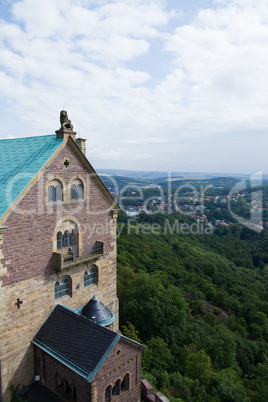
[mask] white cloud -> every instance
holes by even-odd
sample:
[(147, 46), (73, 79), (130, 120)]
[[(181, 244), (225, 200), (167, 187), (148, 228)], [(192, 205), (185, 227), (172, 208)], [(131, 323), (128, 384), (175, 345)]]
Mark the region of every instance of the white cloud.
[(268, 66), (268, 27), (267, 23), (268, 13), (268, 4), (261, 1), (257, 2), (260, 8), (256, 7), (256, 2), (235, 1), (223, 8), (204, 10), (200, 12), (191, 26), (178, 27), (167, 43), (167, 49), (173, 53), (175, 58), (175, 64), (183, 73), (183, 81), (188, 84), (187, 98), (190, 104), (186, 111), (191, 116), (195, 111), (196, 120), (202, 122), (206, 119), (208, 130), (226, 129), (238, 125), (242, 127), (246, 122), (251, 128), (255, 127), (260, 112), (263, 113), (262, 126), (267, 125), (268, 121), (264, 113), (267, 103), (267, 97), (268, 83), (266, 79), (266, 70)]
[[(137, 168), (137, 160), (140, 169), (207, 170), (223, 170), (225, 154), (228, 150), (228, 144), (235, 137), (236, 144), (253, 135), (264, 140), (263, 131), (267, 126), (268, 82), (266, 78), (268, 67), (268, 4), (266, 0), (236, 0), (211, 2), (211, 7), (193, 11), (191, 22), (183, 24), (183, 19), (171, 19), (182, 14), (180, 8), (170, 11), (169, 1), (153, 0), (56, 0), (21, 0), (11, 3), (12, 20), (0, 20), (0, 74), (1, 136), (45, 134), (59, 128), (58, 116), (61, 109), (66, 108), (75, 128), (86, 139), (90, 157), (100, 167)], [(246, 170), (247, 164), (243, 157), (232, 152), (228, 160), (235, 167)], [(256, 169), (263, 168), (266, 160), (264, 156), (255, 158)], [(164, 67), (165, 74), (161, 80), (157, 79), (155, 72), (160, 65)], [(3, 130), (3, 117), (9, 130), (7, 135)], [(246, 143), (252, 153), (250, 141), (246, 139)], [(10, 120), (15, 114), (16, 122)]]

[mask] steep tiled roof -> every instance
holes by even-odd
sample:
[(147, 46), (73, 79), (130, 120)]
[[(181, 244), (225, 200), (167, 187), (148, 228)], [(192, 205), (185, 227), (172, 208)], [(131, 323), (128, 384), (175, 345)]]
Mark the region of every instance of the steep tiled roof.
[(119, 339), (120, 335), (87, 319), (60, 305), (57, 305), (36, 335), (33, 341), (34, 344), (40, 347), (48, 353), (86, 378), (90, 381), (104, 362)]
[(12, 139), (0, 140), (0, 217), (2, 216), (23, 190), (60, 145), (63, 141), (63, 139), (57, 139), (55, 134), (51, 135)]

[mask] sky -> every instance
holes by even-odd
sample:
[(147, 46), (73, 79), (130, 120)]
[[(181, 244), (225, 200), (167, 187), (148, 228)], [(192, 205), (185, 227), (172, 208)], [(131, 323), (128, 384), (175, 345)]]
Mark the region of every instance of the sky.
[(52, 134), (60, 127), (59, 116), (62, 109), (67, 111), (78, 137), (87, 139), (87, 157), (95, 168), (115, 169), (252, 174), (257, 171), (268, 172), (268, 0), (45, 0), (0, 0), (0, 139)]

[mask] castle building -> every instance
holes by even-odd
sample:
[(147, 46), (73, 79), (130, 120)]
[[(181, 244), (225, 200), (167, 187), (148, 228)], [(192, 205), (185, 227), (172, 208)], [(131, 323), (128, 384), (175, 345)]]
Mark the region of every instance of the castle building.
[(10, 388), (20, 389), (19, 396), (22, 400), (39, 401), (47, 395), (45, 400), (78, 401), (140, 401), (142, 345), (123, 336), (118, 331), (118, 302), (116, 290), (116, 223), (119, 207), (85, 156), (85, 140), (77, 138), (66, 112), (61, 111), (61, 128), (52, 135), (0, 140), (0, 392), (3, 402), (10, 401)]

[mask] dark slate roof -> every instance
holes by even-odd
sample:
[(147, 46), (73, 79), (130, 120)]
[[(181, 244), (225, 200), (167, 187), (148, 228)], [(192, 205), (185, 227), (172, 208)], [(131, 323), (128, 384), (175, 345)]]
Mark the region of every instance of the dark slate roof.
[(120, 338), (119, 334), (95, 323), (61, 305), (57, 305), (49, 316), (36, 335), (33, 341), (34, 344), (40, 347), (48, 353), (86, 378), (90, 381), (92, 380)]
[(112, 312), (94, 295), (92, 299), (83, 307), (82, 311), (82, 315), (87, 318), (99, 324), (102, 324), (111, 319), (113, 316)]

